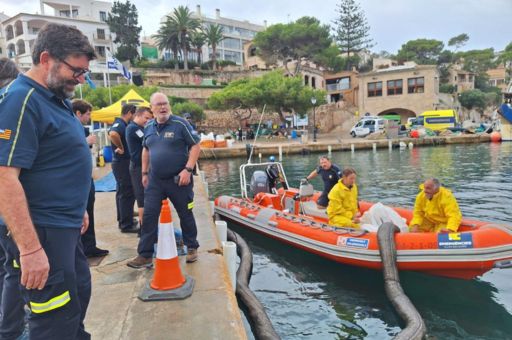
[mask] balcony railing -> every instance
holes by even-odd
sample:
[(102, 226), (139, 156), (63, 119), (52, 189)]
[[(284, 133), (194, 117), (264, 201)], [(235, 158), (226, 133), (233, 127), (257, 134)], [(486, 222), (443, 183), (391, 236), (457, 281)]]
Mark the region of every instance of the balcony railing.
[(338, 84), (327, 84), (326, 86), (326, 90), (330, 92), (337, 91), (350, 90), (350, 88), (348, 85), (344, 84), (336, 83)]

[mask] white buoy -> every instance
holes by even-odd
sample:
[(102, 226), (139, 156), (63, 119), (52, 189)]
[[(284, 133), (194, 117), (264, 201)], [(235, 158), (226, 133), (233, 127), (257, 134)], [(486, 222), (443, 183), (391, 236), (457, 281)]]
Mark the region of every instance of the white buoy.
[(413, 149), (414, 146), (412, 142), (408, 142), (410, 143), (408, 145), (409, 149)]
[(226, 221), (218, 220), (219, 221), (215, 221), (217, 237), (218, 237), (220, 243), (222, 244), (222, 243), (227, 241), (227, 223)]
[(282, 161), (282, 145), (279, 145), (278, 149), (279, 157), (279, 161)]
[(328, 154), (331, 155), (332, 153), (332, 147), (330, 144), (328, 147)]
[(377, 148), (377, 147), (376, 143), (372, 143), (373, 151), (376, 152)]
[(355, 149), (354, 144), (351, 144), (351, 152), (354, 153)]
[(260, 152), (258, 155), (260, 163), (261, 163), (262, 159), (262, 155)]
[(236, 251), (237, 247), (235, 243), (230, 241), (225, 241), (227, 242), (223, 242), (223, 253), (225, 262), (227, 266), (228, 272), (231, 282), (233, 290), (234, 292), (236, 289)]
[(391, 139), (390, 141), (389, 139), (388, 144), (389, 151), (392, 151), (392, 147), (393, 147)]
[(399, 146), (401, 150), (406, 148), (407, 146), (407, 144), (405, 142), (401, 141), (400, 140)]

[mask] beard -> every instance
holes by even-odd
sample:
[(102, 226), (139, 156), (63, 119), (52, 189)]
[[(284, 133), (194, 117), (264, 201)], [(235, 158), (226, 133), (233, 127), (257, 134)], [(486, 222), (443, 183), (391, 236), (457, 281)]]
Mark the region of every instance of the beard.
[(68, 99), (74, 97), (75, 86), (80, 83), (73, 79), (68, 79), (62, 78), (59, 74), (59, 68), (60, 64), (56, 63), (51, 69), (48, 75), (47, 79), (47, 83), (48, 89), (54, 93), (58, 97), (62, 99)]

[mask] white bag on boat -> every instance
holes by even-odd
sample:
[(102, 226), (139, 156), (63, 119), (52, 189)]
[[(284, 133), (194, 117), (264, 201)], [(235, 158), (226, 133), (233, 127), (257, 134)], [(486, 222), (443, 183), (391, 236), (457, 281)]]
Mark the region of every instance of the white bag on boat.
[(386, 206), (379, 202), (372, 206), (369, 210), (365, 212), (361, 218), (361, 228), (366, 230), (370, 232), (377, 232), (379, 226), (386, 222), (391, 222), (395, 224), (400, 230), (400, 232), (408, 232), (408, 227), (405, 219), (401, 217), (398, 213), (391, 208)]

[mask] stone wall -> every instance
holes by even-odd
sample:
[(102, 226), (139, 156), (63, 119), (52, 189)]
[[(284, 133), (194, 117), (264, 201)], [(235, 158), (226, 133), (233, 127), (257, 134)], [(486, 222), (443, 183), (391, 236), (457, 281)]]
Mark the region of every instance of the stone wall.
[(269, 71), (249, 70), (223, 70), (214, 72), (210, 70), (190, 70), (186, 71), (182, 70), (160, 69), (140, 69), (136, 68), (132, 70), (142, 73), (146, 85), (150, 86), (167, 85), (201, 85), (205, 81), (210, 82), (214, 79), (217, 85), (226, 84), (237, 79), (249, 77), (259, 77), (268, 72)]
[[(320, 106), (315, 109), (316, 123), (319, 132), (325, 133), (340, 127), (346, 128), (348, 125), (352, 126), (357, 117), (354, 115), (358, 108), (344, 106), (341, 102), (334, 104), (329, 104)], [(244, 128), (248, 125), (259, 124), (261, 113), (254, 110), (248, 119), (243, 120), (237, 119), (234, 111), (226, 111), (220, 112), (216, 111), (206, 110), (205, 113), (207, 118), (201, 122), (197, 124), (199, 129), (207, 132), (224, 133), (228, 130), (236, 130), (240, 127)], [(267, 112), (263, 118), (262, 125), (271, 120), (273, 124), (282, 125), (278, 113), (271, 113)], [(313, 114), (311, 111), (308, 115), (311, 128), (313, 125)], [(248, 112), (244, 111), (242, 116), (248, 116)]]

